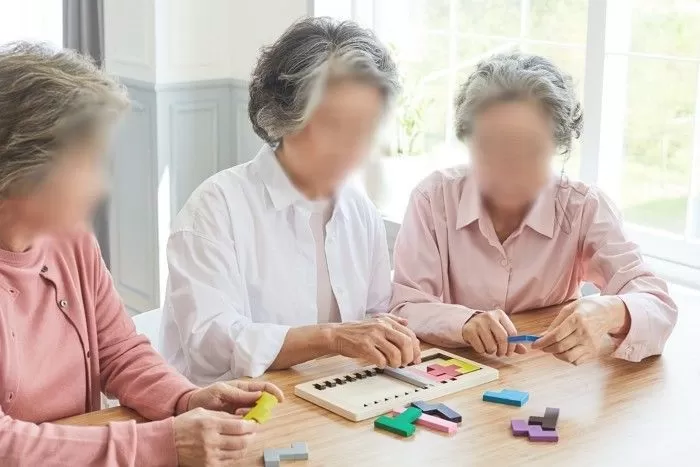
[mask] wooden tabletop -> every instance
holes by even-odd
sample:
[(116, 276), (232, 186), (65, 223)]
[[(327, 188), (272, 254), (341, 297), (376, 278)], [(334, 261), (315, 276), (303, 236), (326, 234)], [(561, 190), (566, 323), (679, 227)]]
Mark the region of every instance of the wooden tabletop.
[[(287, 447), (294, 441), (307, 441), (311, 459), (292, 465), (327, 466), (487, 466), (491, 467), (528, 465), (549, 466), (622, 466), (699, 465), (695, 445), (700, 437), (700, 355), (698, 348), (700, 329), (700, 311), (689, 306), (681, 310), (679, 321), (662, 357), (654, 357), (637, 364), (616, 360), (607, 360), (575, 367), (538, 352), (501, 360), (481, 357), (469, 351), (457, 353), (500, 370), (500, 380), (440, 399), (462, 414), (464, 422), (456, 435), (450, 437), (420, 427), (413, 438), (406, 439), (374, 430), (372, 420), (356, 423), (350, 422), (293, 395), (295, 384), (355, 368), (358, 364), (343, 357), (328, 357), (281, 372), (271, 372), (263, 378), (279, 385), (288, 397), (285, 403), (277, 406), (271, 420), (262, 426), (243, 465), (261, 465), (263, 447)], [(510, 435), (510, 419), (542, 414), (547, 406), (560, 408), (559, 444), (538, 444)], [(530, 400), (523, 408), (481, 402), (481, 395), (487, 389), (513, 388), (529, 392)], [(139, 417), (130, 409), (118, 408), (63, 420), (73, 424), (98, 424)], [(512, 316), (519, 331), (537, 333), (545, 329), (553, 317), (552, 310)], [(700, 303), (699, 294), (692, 302)]]

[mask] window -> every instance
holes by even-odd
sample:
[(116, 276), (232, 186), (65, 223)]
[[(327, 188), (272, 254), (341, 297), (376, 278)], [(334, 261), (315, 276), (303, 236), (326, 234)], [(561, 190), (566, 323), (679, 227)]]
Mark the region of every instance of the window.
[(700, 0), (348, 0), (344, 1), (318, 0), (315, 14), (353, 18), (374, 29), (383, 41), (393, 49), (404, 77), (405, 89), (391, 146), (381, 164), (394, 165), (380, 177), (371, 173), (373, 197), (380, 193), (378, 205), (392, 219), (401, 219), (412, 186), (437, 167), (466, 161), (466, 154), (454, 139), (452, 99), (459, 85), (482, 57), (516, 48), (549, 57), (573, 76), (584, 106), (585, 126), (583, 138), (566, 161), (559, 159), (554, 162), (570, 176), (602, 187), (622, 210), (630, 236), (641, 244), (647, 255), (700, 269), (700, 26)]
[(63, 42), (62, 20), (63, 2), (56, 0), (22, 0), (11, 2), (2, 2), (0, 9), (0, 44), (20, 40), (27, 40), (51, 43), (54, 47), (61, 47)]

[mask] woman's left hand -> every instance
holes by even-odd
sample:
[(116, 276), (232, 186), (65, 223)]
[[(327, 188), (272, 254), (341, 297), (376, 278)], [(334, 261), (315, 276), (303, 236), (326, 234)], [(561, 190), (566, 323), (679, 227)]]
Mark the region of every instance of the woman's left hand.
[(559, 359), (577, 365), (584, 363), (602, 355), (609, 355), (614, 349), (614, 342), (610, 334), (615, 333), (626, 326), (626, 320), (627, 311), (623, 301), (619, 297), (613, 296), (597, 296), (579, 299), (567, 305), (563, 308), (544, 334), (532, 344), (532, 349), (539, 349), (552, 354)]
[(204, 388), (199, 389), (194, 392), (190, 398), (188, 408), (190, 410), (200, 407), (210, 410), (227, 412), (240, 415), (246, 413), (255, 403), (261, 396), (263, 391), (272, 394), (282, 403), (284, 397), (282, 391), (274, 384), (262, 381), (248, 380), (235, 380), (226, 382), (218, 382)]

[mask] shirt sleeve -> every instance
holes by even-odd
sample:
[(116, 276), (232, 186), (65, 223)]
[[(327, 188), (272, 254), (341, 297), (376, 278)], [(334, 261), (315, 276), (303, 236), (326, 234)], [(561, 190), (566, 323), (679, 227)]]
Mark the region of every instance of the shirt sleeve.
[(115, 289), (110, 275), (103, 262), (95, 240), (94, 252), (96, 287), (96, 322), (98, 338), (101, 386), (106, 393), (117, 397), (121, 404), (132, 408), (147, 419), (160, 420), (186, 411), (191, 393), (197, 388), (167, 363), (156, 351), (145, 336), (138, 334), (131, 318), (127, 314)]
[(245, 281), (240, 273), (233, 243), (217, 241), (197, 232), (184, 230), (173, 233), (168, 242), (167, 252), (169, 271), (166, 304), (166, 311), (177, 327), (180, 340), (178, 344), (184, 354), (187, 364), (187, 373), (193, 381), (203, 383), (228, 378), (236, 378), (244, 376), (257, 377), (264, 373), (276, 358), (283, 345), (289, 326), (254, 322), (244, 314)]
[(368, 314), (388, 312), (391, 296), (391, 267), (385, 226), (384, 221), (378, 212), (374, 209), (373, 216), (374, 225), (373, 234), (373, 245), (371, 251), (372, 270), (371, 271), (366, 309)]
[(660, 354), (677, 320), (677, 306), (669, 295), (665, 282), (656, 276), (644, 262), (639, 247), (625, 237), (623, 230), (621, 217), (610, 201), (601, 193), (592, 189), (583, 208), (581, 249), (584, 280), (592, 282), (600, 289), (602, 295), (617, 295), (624, 301), (631, 318), (631, 326), (627, 335), (622, 339), (613, 356), (632, 361), (639, 361), (648, 356)]
[(46, 423), (38, 424), (17, 420), (4, 414), (0, 407), (0, 465), (7, 467), (17, 467), (29, 465), (45, 465), (49, 459), (61, 465), (117, 467), (122, 466), (135, 467), (144, 465), (164, 467), (178, 464), (173, 434), (173, 418), (147, 423), (137, 424), (133, 421), (127, 422), (115, 422), (103, 427), (79, 427)]
[(390, 307), (391, 312), (407, 319), (409, 326), (421, 340), (444, 347), (460, 347), (466, 345), (462, 335), (462, 327), (476, 311), (461, 305), (443, 302), (445, 284), (449, 281), (443, 263), (447, 258), (446, 227), (443, 220), (439, 221), (432, 208), (430, 200), (425, 193), (415, 189), (397, 238), (394, 250), (394, 263), (393, 296)]

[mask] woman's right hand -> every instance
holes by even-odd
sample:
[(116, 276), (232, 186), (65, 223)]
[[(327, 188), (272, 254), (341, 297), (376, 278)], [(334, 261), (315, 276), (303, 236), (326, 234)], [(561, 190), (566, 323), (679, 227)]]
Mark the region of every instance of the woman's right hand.
[(420, 343), (414, 332), (404, 325), (400, 319), (381, 314), (364, 321), (339, 324), (332, 326), (330, 336), (332, 349), (335, 353), (354, 358), (361, 358), (381, 368), (388, 366), (393, 367), (398, 367), (420, 362)]
[(500, 357), (505, 356), (511, 356), (515, 353), (523, 354), (527, 352), (525, 345), (508, 343), (507, 336), (512, 336), (517, 334), (517, 330), (508, 316), (503, 310), (498, 309), (479, 313), (472, 316), (463, 327), (462, 334), (465, 341), (478, 353), (495, 354)]
[(184, 467), (209, 467), (229, 465), (234, 461), (243, 457), (257, 427), (255, 422), (244, 420), (238, 416), (225, 413), (198, 408), (177, 416), (174, 420), (174, 436), (179, 466)]

